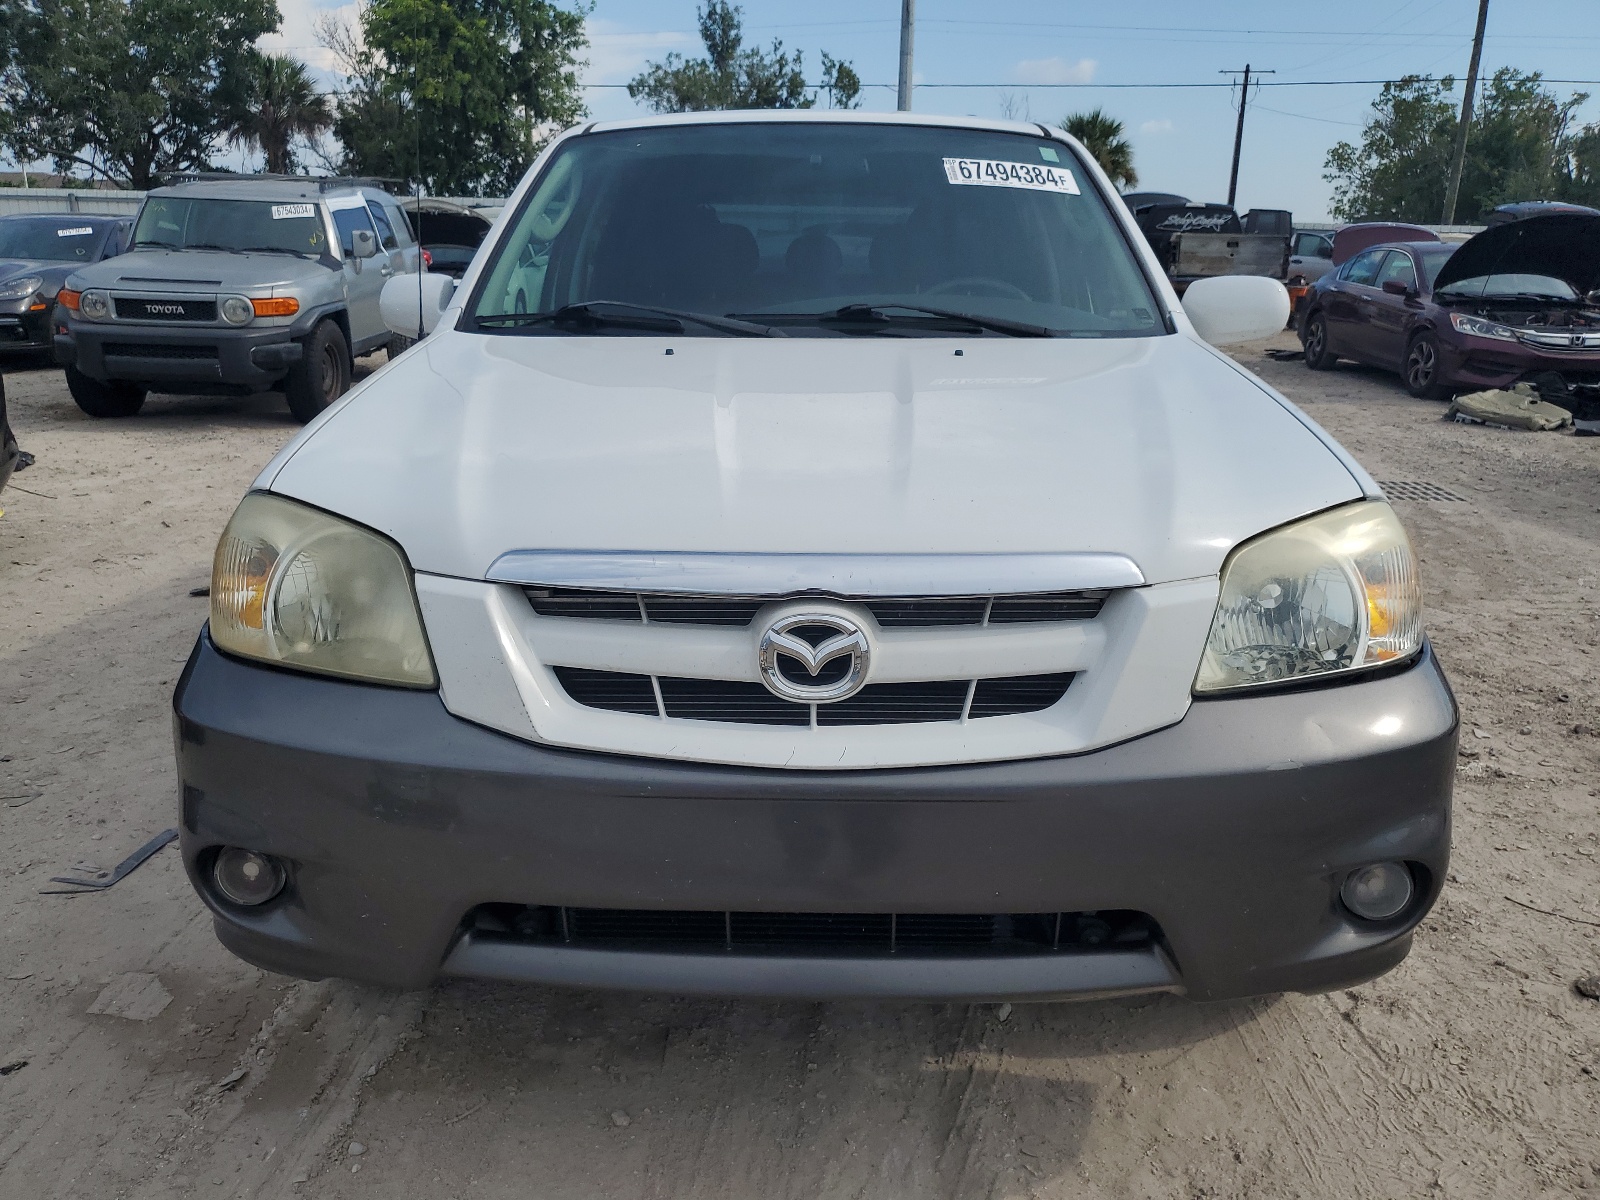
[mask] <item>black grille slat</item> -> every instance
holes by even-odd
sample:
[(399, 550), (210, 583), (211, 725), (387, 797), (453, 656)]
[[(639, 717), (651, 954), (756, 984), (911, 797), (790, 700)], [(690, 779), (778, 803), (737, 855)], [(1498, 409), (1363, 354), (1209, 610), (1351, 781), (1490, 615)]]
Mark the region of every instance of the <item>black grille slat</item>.
[(114, 301), (116, 315), (119, 319), (149, 321), (205, 323), (215, 322), (217, 315), (217, 303), (213, 300), (179, 300), (175, 299), (118, 297)]
[(754, 598), (703, 596), (671, 596), (650, 594), (643, 598), (649, 618), (652, 622), (744, 627), (749, 625), (757, 612), (767, 601)]
[(958, 914), (823, 913), (601, 909), (488, 904), (472, 911), (465, 924), (479, 933), (510, 938), (524, 943), (663, 952), (705, 953), (712, 949), (747, 955), (846, 954), (857, 957), (1081, 954), (1110, 949), (1146, 948), (1160, 939), (1160, 930), (1147, 914), (1129, 910), (1048, 913)]
[(214, 344), (177, 343), (170, 344), (146, 343), (107, 342), (102, 345), (102, 353), (107, 356), (178, 360), (214, 360), (218, 358), (218, 347)]
[(810, 726), (810, 705), (792, 703), (776, 696), (760, 683), (664, 677), (659, 682), (667, 716), (672, 718), (790, 726)]
[[(818, 726), (853, 726), (959, 721), (970, 689), (973, 694), (969, 717), (982, 718), (1035, 712), (1051, 707), (1064, 696), (1075, 676), (1069, 673), (978, 680), (944, 680), (870, 685), (846, 700), (817, 706)], [(678, 719), (801, 727), (811, 725), (810, 705), (778, 698), (760, 683), (672, 677), (658, 679), (665, 716)], [(572, 700), (587, 707), (652, 716), (659, 715), (650, 676), (559, 666), (551, 669)]]
[(817, 723), (823, 726), (955, 721), (960, 719), (970, 684), (965, 680), (939, 681), (870, 685), (846, 700), (818, 706)]
[(534, 611), (542, 616), (569, 617), (640, 622), (642, 618), (637, 598), (633, 593), (611, 592), (591, 592), (574, 589), (540, 588), (527, 588), (525, 592)]
[(660, 715), (649, 676), (569, 667), (553, 667), (552, 671), (568, 695), (579, 704), (598, 709), (652, 716)]
[(980, 680), (974, 690), (969, 716), (975, 718), (1010, 715), (1039, 711), (1052, 706), (1064, 696), (1074, 677), (1072, 673), (1051, 674)]
[(981, 624), (989, 602), (987, 597), (939, 598), (895, 598), (871, 600), (863, 602), (882, 628), (914, 628)]
[[(761, 607), (779, 600), (841, 600), (836, 597), (762, 597), (707, 595), (677, 595), (527, 586), (524, 590), (534, 611), (542, 616), (621, 620), (637, 623), (644, 619), (639, 608), (641, 600), (651, 622), (736, 627), (747, 627)], [(960, 597), (896, 597), (849, 601), (867, 608), (882, 628), (928, 628), (981, 625), (987, 611), (990, 624), (1040, 623), (1092, 619), (1098, 615), (1107, 594), (1104, 590), (993, 597), (982, 596)]]

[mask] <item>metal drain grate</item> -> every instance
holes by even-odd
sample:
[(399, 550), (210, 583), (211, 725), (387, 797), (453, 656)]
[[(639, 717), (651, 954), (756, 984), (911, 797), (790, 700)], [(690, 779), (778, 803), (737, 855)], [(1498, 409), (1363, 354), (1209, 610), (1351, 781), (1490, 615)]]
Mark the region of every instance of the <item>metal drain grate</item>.
[(1388, 481), (1378, 480), (1379, 485), (1389, 498), (1428, 502), (1466, 502), (1468, 498), (1457, 494), (1436, 484), (1424, 481)]

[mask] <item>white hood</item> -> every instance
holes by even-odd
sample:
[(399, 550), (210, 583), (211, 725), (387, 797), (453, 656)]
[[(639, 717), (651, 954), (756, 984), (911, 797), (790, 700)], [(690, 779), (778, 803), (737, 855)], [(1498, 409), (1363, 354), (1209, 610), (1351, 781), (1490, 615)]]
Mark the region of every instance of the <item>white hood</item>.
[(530, 549), (856, 553), (1112, 552), (1133, 558), (1151, 584), (1215, 574), (1233, 545), (1267, 528), (1363, 495), (1362, 483), (1308, 423), (1244, 373), (1185, 335), (1120, 339), (668, 338), (468, 335), (444, 330), (418, 347), (285, 450), (260, 478), (259, 485), (357, 520), (396, 539), (419, 571), (479, 580), (501, 553)]

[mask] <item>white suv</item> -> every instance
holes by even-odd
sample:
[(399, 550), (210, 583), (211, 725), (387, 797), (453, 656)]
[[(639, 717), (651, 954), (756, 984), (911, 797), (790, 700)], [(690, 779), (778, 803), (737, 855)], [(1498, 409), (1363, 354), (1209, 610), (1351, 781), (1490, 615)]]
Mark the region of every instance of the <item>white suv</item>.
[(237, 510), (217, 549), (210, 619), (176, 692), (185, 861), (226, 945), (274, 971), (419, 986), (442, 974), (720, 994), (1053, 998), (1166, 990), (1207, 998), (1345, 986), (1394, 967), (1446, 876), (1457, 713), (1423, 635), (1416, 564), (1401, 527), (1368, 474), (1299, 411), (1206, 343), (1281, 330), (1288, 303), (1279, 283), (1237, 277), (1196, 283), (1182, 308), (1106, 179), (1076, 142), (1043, 126), (901, 115), (730, 113), (587, 125), (556, 140), (533, 166), (463, 280), (414, 275), (388, 284), (384, 307), (394, 332), (427, 339), (354, 390), (270, 463)]

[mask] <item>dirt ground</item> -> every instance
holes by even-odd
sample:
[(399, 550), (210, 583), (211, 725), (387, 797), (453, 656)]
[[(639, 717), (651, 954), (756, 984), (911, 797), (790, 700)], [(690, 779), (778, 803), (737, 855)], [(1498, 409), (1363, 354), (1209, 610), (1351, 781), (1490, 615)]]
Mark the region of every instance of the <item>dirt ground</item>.
[(1380, 480), (1435, 484), (1461, 499), (1396, 503), (1422, 555), (1432, 635), (1464, 707), (1453, 866), (1443, 897), (1402, 968), (1357, 990), (1206, 1006), (1171, 997), (1042, 1007), (716, 1002), (452, 982), (412, 995), (274, 977), (239, 963), (219, 947), (170, 847), (104, 895), (42, 895), (50, 877), (82, 861), (109, 867), (177, 818), (168, 708), (173, 683), (202, 620), (212, 547), (239, 494), (294, 429), (277, 396), (249, 402), (156, 398), (131, 422), (93, 422), (77, 412), (56, 370), (22, 370), (7, 379), (16, 431), (40, 461), (0, 496), (0, 990), (0, 1199), (214, 1196), (624, 1198), (1537, 1197), (1600, 1189), (1600, 1002), (1575, 992), (1574, 979), (1600, 973), (1600, 441), (1444, 424), (1439, 406), (1407, 398), (1393, 378), (1349, 366), (1319, 376), (1248, 345), (1236, 354), (1342, 440)]

